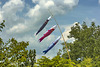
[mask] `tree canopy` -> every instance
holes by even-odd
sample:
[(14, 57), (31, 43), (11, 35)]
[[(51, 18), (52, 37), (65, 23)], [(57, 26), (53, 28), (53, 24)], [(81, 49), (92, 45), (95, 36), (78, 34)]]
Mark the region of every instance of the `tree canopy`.
[(58, 55), (59, 56), (56, 56), (51, 59), (48, 58), (44, 56), (41, 57), (43, 58), (38, 59), (36, 64), (40, 65), (38, 66), (41, 67), (74, 67), (75, 65), (75, 63), (70, 61), (71, 60), (62, 58)]
[[(23, 42), (25, 41), (19, 42), (14, 38), (9, 39), (5, 44), (0, 36), (0, 66), (3, 67), (16, 67), (25, 66), (23, 67), (28, 66), (34, 67), (33, 66), (36, 61), (36, 50), (35, 49), (33, 50), (29, 50), (31, 51), (26, 50), (26, 49), (29, 44), (29, 42)], [(5, 26), (4, 22), (6, 21), (4, 19), (3, 21), (0, 25), (0, 32), (2, 32), (2, 30)], [(27, 59), (29, 59), (28, 64), (27, 63)]]
[[(89, 27), (86, 25), (86, 22), (82, 22), (84, 23), (81, 25), (78, 23), (75, 24), (75, 26), (71, 27), (71, 31), (69, 33), (71, 34), (67, 37), (70, 38), (75, 38), (75, 41), (72, 43), (67, 43), (68, 48), (70, 51), (69, 52), (72, 60), (76, 62), (77, 61), (81, 62), (82, 60), (83, 62), (84, 58), (92, 58), (93, 62), (96, 57), (100, 60), (100, 26), (98, 25), (97, 27), (93, 21)], [(64, 42), (63, 44), (62, 42), (63, 48), (63, 52), (64, 52), (62, 56), (62, 57), (67, 58), (68, 58), (66, 49), (65, 48)]]

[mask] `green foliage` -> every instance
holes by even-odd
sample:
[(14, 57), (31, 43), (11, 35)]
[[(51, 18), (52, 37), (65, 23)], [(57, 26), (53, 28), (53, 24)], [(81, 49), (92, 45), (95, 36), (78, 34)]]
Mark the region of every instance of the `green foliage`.
[(77, 66), (80, 67), (92, 67), (93, 66), (92, 61), (92, 59), (90, 58), (86, 58), (80, 63), (81, 64)]
[[(87, 26), (85, 22), (84, 22), (81, 27), (78, 22), (75, 26), (71, 27), (71, 31), (69, 33), (71, 34), (67, 37), (69, 38), (73, 38), (71, 37), (75, 38), (75, 41), (72, 43), (67, 43), (68, 46), (70, 50), (70, 53), (71, 59), (77, 61), (78, 58), (82, 58), (80, 59), (83, 60), (83, 58), (90, 57), (91, 58), (95, 58), (95, 56), (99, 56), (100, 54), (100, 26), (96, 26), (94, 22), (93, 21), (90, 27)], [(66, 53), (67, 55), (65, 47), (63, 44), (64, 47), (63, 48), (64, 52), (63, 57), (65, 57)]]
[[(29, 44), (28, 42), (25, 43), (24, 41), (20, 42), (18, 42), (13, 38), (11, 39), (6, 43), (4, 44), (6, 45), (3, 45), (2, 49), (1, 53), (2, 51), (1, 55), (1, 59), (0, 59), (3, 63), (2, 64), (4, 65), (15, 64), (16, 65), (17, 61), (20, 65), (21, 62), (25, 62), (26, 60), (26, 58), (28, 50), (25, 49), (25, 47), (26, 49)], [(9, 61), (9, 62), (8, 63), (8, 61)], [(7, 64), (5, 64), (5, 63), (6, 63)]]
[[(4, 48), (3, 47), (4, 43), (1, 37), (0, 38), (0, 61), (3, 60), (4, 56), (5, 56), (2, 52), (2, 51)], [(2, 29), (6, 26), (4, 24), (5, 20), (4, 19), (2, 23), (0, 23), (0, 32), (2, 32)]]
[(4, 19), (2, 23), (0, 23), (0, 30), (2, 33), (2, 30), (5, 26), (4, 22), (5, 24), (5, 20)]
[(36, 64), (37, 64), (41, 67), (47, 67), (51, 66), (51, 60), (50, 59), (45, 57), (46, 56), (42, 56), (42, 58), (38, 59)]
[(97, 56), (94, 58), (92, 64), (93, 62), (93, 67), (99, 67), (100, 65), (100, 55), (98, 56)]
[[(1, 60), (0, 66), (2, 66), (7, 67), (5, 66), (9, 67), (10, 65), (10, 67), (21, 66), (29, 66), (33, 67), (33, 66), (36, 61), (36, 50), (35, 49), (33, 50), (29, 50), (31, 51), (26, 50), (26, 49), (29, 44), (29, 42), (23, 42), (25, 41), (19, 42), (13, 38), (12, 39), (8, 39), (10, 40), (2, 46), (2, 49), (0, 55), (0, 62)], [(29, 61), (26, 60), (29, 59)], [(28, 64), (29, 63), (31, 64)]]
[(35, 62), (36, 62), (36, 50), (34, 49), (35, 50), (31, 50), (28, 52), (25, 64), (26, 66), (30, 66), (33, 67)]
[(72, 60), (62, 58), (58, 55), (59, 56), (56, 56), (51, 59), (48, 58), (44, 56), (41, 57), (43, 58), (38, 59), (36, 65), (37, 63), (37, 67), (39, 64), (39, 67), (74, 67), (75, 65), (75, 63), (73, 62), (70, 61)]
[[(0, 39), (0, 67), (23, 67), (27, 66), (31, 67), (29, 66), (33, 67), (33, 66), (36, 61), (36, 57), (35, 59), (36, 55), (36, 50), (35, 49), (33, 50), (29, 50), (31, 51), (26, 50), (26, 49), (29, 44), (29, 42), (23, 42), (25, 41), (19, 42), (16, 40), (15, 39), (15, 38), (10, 39), (6, 42), (8, 43), (4, 43), (1, 37)], [(5, 21), (4, 19), (3, 21), (0, 25), (0, 32), (2, 32), (3, 27), (5, 27), (4, 23)], [(29, 65), (27, 65), (27, 59), (29, 59), (28, 64), (29, 62), (29, 60), (31, 64)]]
[[(4, 56), (5, 56), (2, 52), (4, 43), (1, 37), (0, 38), (0, 61), (3, 60)], [(0, 23), (0, 32), (2, 32), (2, 29), (6, 26), (4, 24), (5, 20), (4, 19), (2, 23)]]
[(84, 58), (83, 61), (78, 64), (77, 63), (77, 67), (99, 67), (100, 65), (100, 55), (99, 57), (95, 57), (95, 59), (91, 58)]
[(57, 54), (58, 55), (60, 56), (62, 51), (60, 48)]

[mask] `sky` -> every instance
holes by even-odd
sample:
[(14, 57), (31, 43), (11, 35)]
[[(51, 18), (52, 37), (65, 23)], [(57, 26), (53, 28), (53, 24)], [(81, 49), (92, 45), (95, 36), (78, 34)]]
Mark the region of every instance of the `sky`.
[[(70, 34), (69, 33), (71, 26), (75, 25), (75, 23), (79, 22), (81, 26), (84, 20), (86, 22), (88, 26), (92, 23), (90, 22), (94, 22), (97, 24), (95, 25), (100, 25), (100, 0), (0, 0), (0, 23), (4, 20), (7, 22), (5, 23), (6, 27), (4, 28), (2, 33), (0, 33), (0, 37), (2, 37), (4, 42), (5, 42), (9, 39), (14, 38), (20, 42), (21, 41), (25, 41), (25, 42), (29, 41), (29, 46), (27, 48), (28, 50), (32, 49), (36, 49), (37, 54), (37, 58), (41, 58), (39, 57), (44, 56), (42, 52), (43, 50), (47, 49), (50, 44), (59, 36), (61, 36), (61, 34), (58, 28), (56, 28), (56, 29), (51, 35), (46, 38), (40, 43), (38, 41), (39, 38), (43, 36), (44, 33), (54, 25), (56, 25), (56, 24), (53, 18), (52, 18), (44, 29), (36, 36), (34, 36), (34, 35), (40, 27), (51, 14), (48, 11), (49, 8), (50, 10), (56, 19), (62, 31), (66, 41), (69, 42), (73, 42), (74, 40), (74, 38), (69, 39), (66, 37)], [(62, 45), (61, 44), (63, 41), (63, 39), (61, 39), (54, 48), (49, 51), (45, 56), (49, 57), (53, 57), (56, 56), (59, 49), (62, 49)]]

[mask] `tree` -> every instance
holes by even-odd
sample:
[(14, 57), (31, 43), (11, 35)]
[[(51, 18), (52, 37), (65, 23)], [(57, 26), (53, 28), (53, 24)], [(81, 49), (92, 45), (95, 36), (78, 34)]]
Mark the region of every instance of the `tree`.
[(70, 61), (71, 60), (62, 58), (58, 55), (59, 56), (56, 56), (51, 59), (48, 58), (44, 56), (41, 57), (43, 58), (38, 59), (36, 64), (40, 66), (37, 67), (74, 67), (75, 65), (75, 63)]
[(44, 56), (41, 57), (43, 58), (37, 59), (37, 63), (36, 64), (40, 66), (38, 67), (50, 67), (51, 65), (51, 60), (48, 58)]
[(57, 57), (59, 55), (60, 57), (62, 50), (60, 48), (58, 52), (57, 53)]
[(28, 52), (26, 64), (29, 65), (30, 63), (31, 67), (33, 67), (35, 62), (36, 62), (36, 50), (34, 49), (35, 50), (31, 50)]
[[(27, 50), (26, 49), (29, 44), (29, 42), (23, 42), (25, 41), (19, 42), (14, 38), (10, 39), (5, 43), (3, 41), (1, 37), (0, 38), (0, 66), (3, 67), (17, 67), (15, 66), (19, 67), (22, 66), (20, 67), (27, 66), (27, 64), (26, 63), (28, 58), (30, 58), (31, 62), (31, 66), (30, 64), (29, 66), (33, 67), (34, 64), (36, 60), (35, 56), (36, 58), (36, 50), (34, 49), (35, 50), (30, 50), (30, 52)], [(4, 24), (5, 20), (3, 20), (3, 21), (0, 25), (0, 32), (2, 32), (2, 29), (6, 26)], [(27, 57), (28, 56), (30, 57)]]
[(5, 26), (4, 22), (5, 24), (5, 20), (4, 19), (2, 23), (0, 23), (0, 30), (2, 33), (2, 30)]
[(96, 56), (93, 60), (92, 62), (93, 66), (94, 67), (99, 67), (100, 65), (100, 56)]
[(25, 41), (19, 42), (13, 38), (11, 40), (10, 38), (8, 42), (4, 44), (3, 49), (0, 51), (3, 53), (0, 53), (1, 58), (0, 56), (0, 61), (2, 61), (1, 65), (0, 66), (5, 66), (3, 67), (7, 66), (11, 66), (11, 64), (15, 65), (16, 66), (17, 64), (18, 67), (21, 66), (29, 66), (33, 67), (35, 62), (36, 62), (36, 50), (35, 49), (33, 50), (29, 50), (31, 51), (26, 50), (26, 49), (29, 44), (29, 42), (25, 42), (27, 43), (23, 42)]
[(79, 67), (93, 67), (92, 60), (92, 58), (84, 58), (82, 62), (79, 64), (76, 65)]
[(100, 57), (95, 57), (95, 59), (91, 58), (84, 58), (83, 61), (78, 64), (77, 63), (77, 67), (99, 67), (100, 65)]
[[(92, 25), (88, 27), (85, 22), (80, 26), (79, 23), (76, 23), (75, 26), (71, 27), (71, 31), (69, 33), (71, 34), (67, 37), (70, 38), (75, 38), (75, 41), (72, 43), (67, 43), (68, 47), (68, 48), (70, 51), (69, 52), (72, 60), (77, 61), (78, 59), (82, 60), (80, 62), (85, 58), (88, 57), (89, 58), (93, 58), (93, 59), (97, 56), (99, 56), (100, 58), (100, 26), (98, 25), (97, 27), (93, 21), (91, 24)], [(67, 52), (63, 43), (63, 47), (64, 55), (63, 53), (62, 57), (67, 58), (68, 58), (66, 54), (67, 54)]]
[[(7, 63), (7, 64), (3, 66), (6, 66), (10, 64), (18, 65), (19, 64), (20, 65), (23, 61), (23, 64), (26, 60), (26, 58), (28, 50), (26, 50), (26, 49), (29, 44), (28, 42), (25, 43), (24, 41), (20, 42), (16, 41), (13, 37), (11, 40), (10, 38), (8, 42), (4, 44), (2, 51), (2, 53), (3, 59), (1, 59), (3, 63), (1, 64), (5, 63), (3, 64)], [(8, 61), (9, 61), (9, 62), (8, 63)]]
[[(0, 38), (0, 67), (2, 62), (2, 61), (5, 57), (5, 54), (1, 51), (4, 50), (4, 43), (1, 37)], [(0, 32), (2, 32), (2, 29), (6, 26), (4, 25), (5, 21), (4, 19), (2, 23), (0, 23)]]

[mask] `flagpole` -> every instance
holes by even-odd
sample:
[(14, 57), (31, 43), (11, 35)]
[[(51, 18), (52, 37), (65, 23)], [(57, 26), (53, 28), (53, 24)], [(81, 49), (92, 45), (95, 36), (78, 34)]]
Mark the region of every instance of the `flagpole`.
[(65, 41), (64, 37), (60, 28), (60, 27), (57, 22), (54, 16), (51, 12), (49, 8), (48, 10), (54, 19), (59, 29), (61, 34), (64, 41), (65, 47), (66, 47), (69, 59), (71, 60), (69, 53), (66, 42)]

